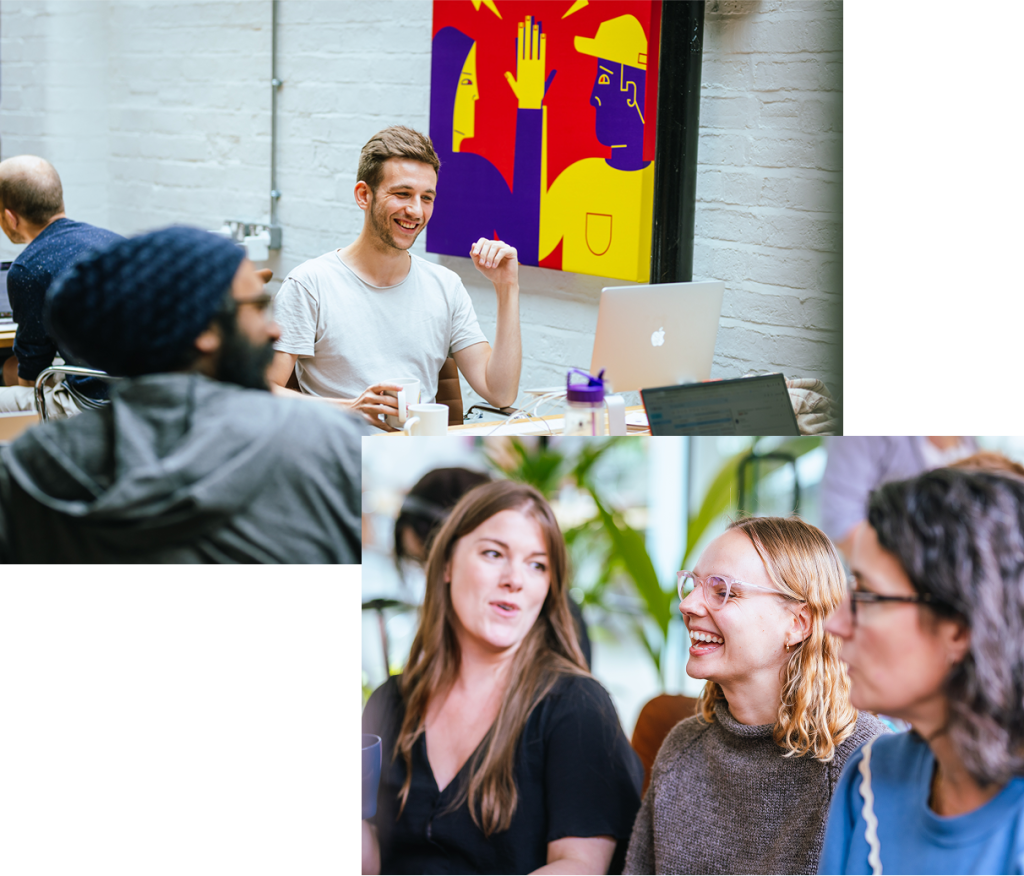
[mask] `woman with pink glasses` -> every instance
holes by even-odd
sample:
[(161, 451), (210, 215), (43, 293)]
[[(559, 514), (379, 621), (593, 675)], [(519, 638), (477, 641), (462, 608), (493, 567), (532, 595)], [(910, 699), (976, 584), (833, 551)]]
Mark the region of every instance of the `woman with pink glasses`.
[(634, 826), (626, 861), (626, 873), (814, 873), (818, 865), (829, 804), (844, 763), (855, 750), (884, 730), (879, 720), (850, 706), (848, 678), (839, 660), (839, 641), (824, 631), (825, 617), (839, 605), (845, 592), (845, 576), (834, 546), (820, 530), (796, 518), (754, 518), (738, 521), (708, 546), (692, 571), (679, 572), (680, 606), (691, 640), (688, 675), (707, 680), (695, 716), (679, 723), (667, 737), (653, 766), (651, 783)]

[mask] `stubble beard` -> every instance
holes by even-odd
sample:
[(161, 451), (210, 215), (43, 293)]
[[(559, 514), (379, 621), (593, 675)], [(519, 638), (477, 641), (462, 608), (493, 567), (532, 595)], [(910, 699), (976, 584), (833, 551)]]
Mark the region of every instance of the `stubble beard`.
[(383, 207), (378, 206), (375, 195), (371, 193), (369, 216), (371, 227), (382, 251), (396, 250), (400, 252), (407, 251), (415, 241), (425, 226), (425, 223), (421, 224), (415, 236), (408, 246), (401, 246), (396, 241), (390, 225), (390, 220)]

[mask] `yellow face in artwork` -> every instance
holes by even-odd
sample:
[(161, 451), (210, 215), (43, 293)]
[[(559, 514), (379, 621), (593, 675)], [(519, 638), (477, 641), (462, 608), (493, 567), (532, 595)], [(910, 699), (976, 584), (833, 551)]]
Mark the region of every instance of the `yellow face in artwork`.
[(475, 128), (475, 102), (480, 98), (477, 83), (476, 50), (477, 46), (474, 42), (461, 71), (454, 104), (453, 129), (453, 152), (459, 152), (462, 139), (474, 137)]

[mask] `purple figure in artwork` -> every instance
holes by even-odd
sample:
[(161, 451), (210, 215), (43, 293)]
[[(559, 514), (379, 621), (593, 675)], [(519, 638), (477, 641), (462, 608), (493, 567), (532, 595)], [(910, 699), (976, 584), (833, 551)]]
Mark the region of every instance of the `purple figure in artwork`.
[(607, 163), (616, 169), (629, 171), (643, 169), (649, 162), (643, 160), (645, 71), (633, 67), (599, 58), (597, 75), (589, 102), (596, 107), (595, 133), (599, 142), (613, 149)]
[[(476, 72), (476, 42), (454, 27), (444, 27), (433, 38), (431, 86), (430, 135), (441, 162), (435, 207), (426, 231), (428, 251), (465, 256), (478, 238), (500, 239), (516, 247), (520, 264), (537, 265), (540, 212), (540, 187), (542, 112), (539, 99), (533, 101), (535, 108), (523, 108), (525, 100), (517, 89), (520, 107), (517, 111), (513, 186), (510, 190), (502, 174), (483, 156), (459, 151), (462, 140), (473, 136), (475, 123), (475, 102), (479, 97)], [(535, 51), (523, 43), (523, 28), (520, 24), (520, 53)], [(516, 90), (516, 82), (509, 73), (509, 84)], [(538, 39), (535, 53), (539, 56), (541, 49)], [(539, 25), (531, 31), (539, 36)]]

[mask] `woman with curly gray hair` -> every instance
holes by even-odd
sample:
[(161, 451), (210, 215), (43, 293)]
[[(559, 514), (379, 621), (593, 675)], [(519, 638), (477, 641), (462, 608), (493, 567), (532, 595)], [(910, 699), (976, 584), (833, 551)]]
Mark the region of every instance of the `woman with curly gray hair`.
[(826, 628), (843, 639), (841, 658), (849, 665), (852, 705), (909, 721), (911, 732), (879, 737), (848, 760), (833, 799), (819, 873), (898, 873), (1024, 873), (1024, 479), (989, 472), (944, 469), (882, 487), (871, 495), (867, 522), (856, 532), (851, 557), (852, 589)]

